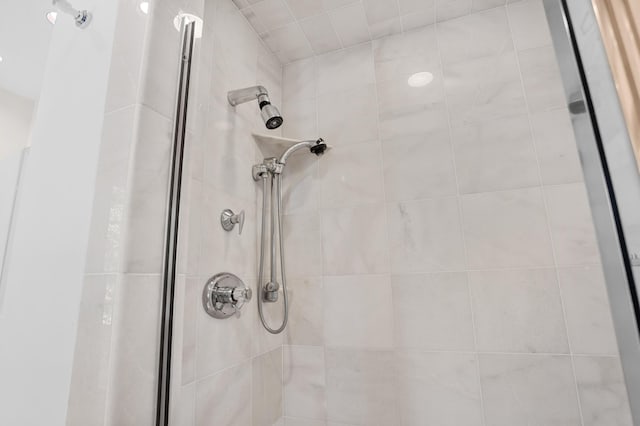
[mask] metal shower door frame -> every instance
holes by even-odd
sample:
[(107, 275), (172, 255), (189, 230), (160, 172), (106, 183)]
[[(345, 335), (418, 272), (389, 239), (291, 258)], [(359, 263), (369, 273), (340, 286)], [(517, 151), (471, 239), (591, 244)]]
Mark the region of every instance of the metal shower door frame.
[(181, 45), (178, 86), (176, 100), (176, 109), (173, 132), (168, 194), (167, 199), (165, 240), (163, 254), (161, 324), (160, 345), (155, 426), (169, 426), (169, 416), (171, 381), (171, 361), (173, 337), (175, 290), (176, 286), (180, 205), (184, 151), (185, 147), (187, 114), (192, 60), (195, 36), (196, 23), (183, 17), (181, 28)]

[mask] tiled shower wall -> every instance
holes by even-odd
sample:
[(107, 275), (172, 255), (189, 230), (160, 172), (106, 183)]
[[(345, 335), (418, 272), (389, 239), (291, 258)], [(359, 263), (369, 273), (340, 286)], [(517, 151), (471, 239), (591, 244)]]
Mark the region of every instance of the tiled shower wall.
[[(289, 161), (285, 173), (285, 226), (289, 283), (292, 302), (291, 319), (283, 349), (284, 416), (286, 426), (347, 425), (632, 425), (590, 213), (574, 139), (541, 0), (526, 0), (286, 65), (284, 72), (284, 136), (298, 138), (323, 137), (334, 148), (318, 160), (304, 153)], [(420, 70), (433, 73), (435, 81), (423, 88), (409, 88), (406, 77)]]
[[(282, 416), (282, 338), (269, 336), (258, 323), (254, 301), (244, 309), (244, 316), (223, 321), (207, 317), (199, 301), (206, 279), (218, 272), (235, 272), (250, 286), (255, 285), (256, 253), (256, 187), (251, 178), (251, 166), (259, 156), (251, 131), (266, 132), (256, 103), (230, 108), (225, 97), (228, 90), (259, 84), (266, 85), (275, 104), (281, 105), (282, 66), (266, 49), (231, 0), (184, 0), (151, 2), (149, 15), (142, 13), (137, 0), (120, 0), (117, 33), (112, 60), (93, 219), (67, 423), (71, 425), (152, 425), (154, 420), (159, 337), (162, 257), (167, 188), (180, 40), (172, 20), (182, 10), (204, 18), (203, 38), (196, 40), (193, 64), (182, 204), (172, 378), (172, 424), (183, 426), (219, 424), (270, 425)], [(247, 222), (241, 236), (223, 231), (218, 220), (224, 208), (247, 211)]]

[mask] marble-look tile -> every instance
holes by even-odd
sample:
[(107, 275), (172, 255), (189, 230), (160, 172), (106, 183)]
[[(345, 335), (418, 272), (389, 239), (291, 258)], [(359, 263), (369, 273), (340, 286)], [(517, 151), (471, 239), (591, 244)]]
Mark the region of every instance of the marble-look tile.
[(401, 23), (401, 19), (398, 17), (394, 17), (389, 19), (382, 21), (369, 24), (369, 31), (371, 35), (372, 39), (375, 39), (389, 36), (401, 33), (402, 29)]
[(509, 51), (496, 56), (492, 56), (452, 63), (444, 67), (445, 88), (451, 125), (455, 127), (482, 122), (505, 117), (524, 114), (527, 110), (516, 57), (514, 52)]
[[(287, 163), (286, 170), (282, 178), (282, 209), (285, 214), (311, 213), (316, 211), (319, 207), (319, 202), (321, 194), (321, 182), (319, 178), (319, 162), (323, 160), (308, 154), (308, 151), (294, 154)], [(262, 185), (259, 185), (258, 197), (259, 197), (258, 213), (260, 213), (262, 208)]]
[(124, 425), (152, 424), (154, 419), (157, 366), (157, 349), (159, 345), (158, 325), (160, 320), (161, 280), (160, 275), (126, 275), (116, 290), (116, 306), (114, 314), (112, 358), (110, 365), (110, 377), (105, 424)]
[(469, 281), (473, 302), (473, 309), (476, 328), (478, 351), (490, 352), (569, 353), (561, 299), (554, 269), (525, 270), (469, 272)]
[(323, 326), (324, 328), (323, 319), (324, 299), (322, 278), (318, 277), (308, 278), (288, 279), (289, 297), (289, 324), (286, 330), (285, 342), (292, 345), (309, 345), (320, 346), (324, 343)]
[(462, 196), (462, 208), (464, 231), (469, 267), (473, 269), (549, 266), (553, 265), (551, 242), (546, 221), (542, 192), (539, 188), (518, 190)]
[(124, 212), (127, 201), (127, 179), (129, 175), (129, 163), (134, 144), (136, 108), (132, 106), (105, 115), (102, 132), (98, 168), (95, 186), (95, 196), (93, 202), (93, 210), (86, 259), (85, 271), (89, 273), (110, 272), (122, 271), (124, 258), (125, 220)]
[[(203, 185), (203, 200), (201, 222), (201, 246), (199, 275), (207, 278), (221, 271), (230, 270), (237, 274), (253, 276), (255, 274), (257, 249), (256, 238), (258, 231), (257, 216), (249, 201), (230, 196), (212, 188), (207, 185)], [(222, 211), (227, 208), (231, 209), (237, 213), (244, 209), (246, 217), (243, 231), (240, 236), (237, 229), (232, 232), (227, 232), (221, 227), (219, 218)], [(245, 178), (250, 181), (250, 174)]]
[(285, 105), (290, 101), (299, 100), (306, 100), (316, 98), (317, 73), (316, 58), (309, 58), (287, 64), (283, 68), (283, 94)]
[(430, 25), (434, 24), (436, 20), (436, 12), (435, 8), (429, 9), (427, 8), (424, 12), (412, 13), (402, 16), (401, 17), (401, 22), (403, 31), (410, 31), (416, 29), (420, 29)]
[(141, 74), (142, 78), (140, 102), (167, 118), (173, 118), (175, 102), (175, 83), (178, 79), (178, 67), (176, 61), (180, 51), (180, 37), (177, 37), (173, 22), (178, 10), (172, 2), (153, 3), (148, 23), (148, 33), (145, 38), (142, 70)]
[(263, 0), (252, 5), (252, 9), (258, 19), (264, 26), (265, 30), (269, 31), (281, 27), (294, 21), (294, 17), (290, 12), (284, 0)]
[(419, 88), (411, 88), (406, 83), (406, 79), (386, 82), (378, 84), (378, 101), (380, 138), (384, 140), (405, 136), (438, 132), (448, 129), (447, 109), (442, 90), (442, 75), (437, 69), (434, 73), (434, 82), (425, 87)]
[(308, 418), (313, 419), (324, 419), (326, 412), (325, 381), (325, 367), (324, 348), (320, 347), (290, 346), (283, 346), (284, 359), (283, 361), (284, 411), (285, 416)]
[(436, 21), (439, 22), (445, 21), (460, 17), (469, 14), (471, 10), (472, 0), (436, 0)]
[(232, 426), (247, 426), (252, 424), (252, 414), (247, 404), (247, 400), (252, 393), (252, 369), (251, 360), (228, 369), (218, 374), (208, 377), (201, 381), (197, 382), (196, 405), (196, 426), (206, 426), (215, 421), (216, 424)]
[(428, 12), (435, 13), (435, 0), (398, 0), (400, 15), (414, 14)]
[(283, 63), (287, 63), (310, 57), (314, 52), (299, 24), (292, 23), (268, 32), (264, 39), (266, 44), (270, 49), (279, 59)]
[[(204, 178), (204, 182), (211, 187), (230, 196), (241, 199), (250, 200), (254, 200), (255, 189), (257, 185), (251, 178), (251, 164), (248, 164), (247, 158), (241, 155), (233, 155), (215, 156), (209, 156), (205, 159), (203, 172)], [(209, 151), (204, 152), (209, 153)]]
[(371, 351), (332, 349), (327, 349), (325, 356), (327, 375), (326, 391), (327, 399), (327, 418), (330, 424), (334, 422), (342, 424), (376, 426), (385, 426), (396, 424), (399, 417), (394, 386), (393, 362), (394, 358), (392, 351)]
[(630, 413), (629, 402), (625, 385), (624, 378), (619, 359), (615, 357), (573, 357), (579, 396), (581, 404), (584, 426), (631, 426), (633, 422)]
[(83, 426), (105, 418), (105, 404), (109, 376), (109, 363), (111, 350), (114, 301), (118, 275), (87, 275), (84, 281), (79, 316), (73, 367), (67, 413), (67, 426)]
[(541, 0), (524, 0), (512, 3), (507, 6), (507, 11), (516, 49), (521, 50), (551, 45), (552, 41), (550, 32), (545, 13), (543, 4)]
[(196, 399), (197, 391), (196, 393), (197, 386), (195, 382), (185, 386), (180, 386), (179, 395), (172, 396), (172, 399), (175, 404), (172, 411), (170, 407), (170, 418), (171, 416), (170, 424), (173, 424), (183, 426), (196, 426)]
[(240, 317), (232, 317), (223, 321), (211, 317), (200, 307), (197, 312), (196, 378), (201, 379), (250, 358), (253, 351), (253, 344), (252, 340), (254, 327), (256, 306), (253, 302), (244, 307)]
[(460, 193), (469, 193), (486, 192), (535, 186), (539, 186), (538, 168), (536, 156), (531, 136), (529, 121), (526, 115), (500, 119), (454, 129), (452, 138), (454, 147), (459, 189)]
[(322, 275), (321, 248), (321, 217), (316, 213), (306, 213), (302, 214), (283, 215), (283, 232), (285, 252), (285, 265), (287, 276), (293, 278), (311, 276), (318, 276)]
[[(282, 381), (283, 373), (282, 366), (283, 354), (282, 347), (279, 348), (253, 359), (252, 364), (252, 426), (258, 426), (271, 425), (282, 417), (282, 403), (283, 399), (282, 390)], [(243, 399), (246, 399), (247, 395), (246, 393)]]
[(394, 318), (393, 317), (395, 347), (424, 350), (453, 351), (471, 351), (475, 349), (471, 307), (466, 275), (462, 273), (442, 273), (440, 274), (406, 275), (395, 275), (391, 277), (392, 283)]
[(555, 54), (552, 46), (544, 46), (544, 47), (529, 49), (518, 53), (523, 82), (529, 109), (532, 112), (542, 111), (566, 106), (566, 101), (561, 78)]
[(373, 140), (378, 138), (376, 94), (375, 85), (366, 85), (368, 86), (357, 87), (347, 91), (322, 95), (317, 100), (318, 133), (331, 145), (339, 146)]
[(477, 361), (474, 354), (444, 353), (397, 352), (395, 359), (395, 368), (397, 372), (396, 385), (397, 402), (400, 419), (393, 424), (405, 426), (433, 425), (446, 426), (457, 426), (461, 425), (476, 426), (482, 425), (482, 418), (480, 390)]
[(522, 355), (480, 355), (480, 373), (486, 426), (581, 426), (580, 415), (570, 356)]
[(315, 99), (305, 99), (303, 100), (289, 101), (285, 104), (287, 109), (283, 109), (282, 113), (285, 118), (282, 128), (283, 137), (294, 139), (307, 140), (319, 137), (317, 121), (317, 111)]
[(203, 284), (201, 279), (195, 278), (188, 278), (185, 283), (184, 306), (184, 310), (182, 322), (183, 327), (182, 346), (182, 366), (181, 370), (182, 380), (182, 384), (188, 384), (195, 380), (196, 374), (196, 353), (197, 331), (197, 311), (202, 308), (201, 293)]
[(456, 197), (441, 198), (388, 204), (389, 241), (391, 258), (391, 270), (395, 273), (444, 271), (463, 270), (465, 266), (465, 259), (459, 213), (458, 201)]
[(350, 208), (334, 209), (325, 209), (321, 210), (322, 218), (323, 270), (325, 275), (337, 275), (355, 273), (383, 273), (389, 271), (389, 258), (387, 236), (387, 229), (385, 207), (383, 203), (377, 203)]
[(356, 1), (349, 5), (344, 7), (339, 10), (335, 10), (330, 12), (331, 21), (343, 46), (348, 47), (356, 45), (370, 40), (369, 30), (365, 11), (362, 2)]
[(147, 32), (148, 15), (140, 14), (137, 2), (126, 2), (119, 7), (112, 53), (109, 74), (109, 83), (105, 108), (105, 112), (111, 112), (129, 105), (135, 104), (140, 89), (142, 64), (145, 54), (145, 36)]
[(333, 30), (331, 22), (328, 14), (325, 13), (310, 17), (300, 21), (299, 22), (316, 55), (321, 54), (339, 49), (343, 46), (338, 38), (337, 33)]
[(558, 272), (561, 292), (563, 299), (569, 338), (571, 345), (572, 352), (580, 354), (601, 354), (617, 355), (616, 337), (611, 316), (610, 308), (606, 290), (605, 280), (600, 266), (584, 266), (582, 267), (559, 268)]
[(188, 224), (186, 228), (179, 224), (183, 235), (180, 248), (178, 253), (179, 257), (186, 258), (183, 262), (186, 265), (181, 265), (184, 269), (179, 270), (179, 273), (183, 273), (190, 277), (196, 276), (199, 273), (201, 240), (203, 203), (202, 196), (203, 186), (201, 182), (190, 178), (186, 199), (189, 199), (188, 207), (184, 210), (181, 206), (181, 219)]
[(474, 14), (436, 24), (441, 58), (444, 64), (449, 64), (487, 57), (496, 57), (513, 50), (513, 46), (506, 13), (504, 8)]
[(569, 113), (566, 109), (558, 109), (531, 114), (530, 118), (539, 161), (541, 175), (543, 184), (548, 185), (579, 182), (583, 180), (583, 174)]
[(387, 21), (391, 19), (399, 17), (399, 11), (398, 0), (363, 0), (363, 2), (366, 14), (370, 27), (374, 27), (376, 24)]
[(324, 277), (324, 295), (323, 299), (324, 309), (324, 338), (326, 346), (381, 349), (392, 348), (393, 344), (393, 312), (391, 307), (392, 293), (389, 275), (352, 275), (348, 276)]
[(320, 179), (322, 183), (321, 207), (328, 208), (345, 207), (379, 202), (383, 202), (385, 197), (384, 190), (382, 167), (382, 156), (379, 142), (367, 142), (358, 144), (337, 147), (331, 150), (322, 157), (319, 164), (320, 168)]
[(436, 32), (434, 25), (426, 27), (373, 41), (374, 57), (376, 72), (376, 79), (378, 83), (403, 76), (405, 82), (410, 75), (416, 72), (435, 69), (440, 67)]
[(326, 426), (325, 420), (313, 420), (300, 418), (284, 417), (285, 426)]
[(585, 186), (581, 183), (571, 184), (554, 186), (545, 188), (545, 194), (548, 211), (550, 229), (555, 251), (556, 261), (559, 265), (575, 265), (600, 263), (600, 257)]
[(320, 14), (324, 11), (324, 6), (322, 1), (306, 0), (286, 0), (286, 1), (292, 12), (297, 19), (301, 19), (312, 16)]
[(124, 271), (132, 273), (155, 273), (161, 270), (163, 253), (165, 219), (164, 214), (157, 214), (165, 211), (169, 169), (172, 126), (171, 121), (152, 110), (142, 106), (138, 112), (138, 132), (136, 137), (132, 176), (130, 181), (129, 206), (126, 212), (127, 239), (125, 253)]
[(317, 88), (319, 97), (329, 93), (344, 92), (359, 87), (368, 85), (375, 82), (372, 50), (370, 44), (365, 44), (339, 51), (330, 53), (317, 57), (318, 77), (318, 83)]
[(401, 201), (443, 196), (456, 194), (456, 177), (450, 140), (449, 131), (435, 132), (419, 135), (400, 137), (383, 141), (382, 145), (384, 165), (384, 186), (387, 201)]
[(472, 0), (472, 11), (480, 11), (488, 9), (497, 8), (505, 5), (505, 0)]

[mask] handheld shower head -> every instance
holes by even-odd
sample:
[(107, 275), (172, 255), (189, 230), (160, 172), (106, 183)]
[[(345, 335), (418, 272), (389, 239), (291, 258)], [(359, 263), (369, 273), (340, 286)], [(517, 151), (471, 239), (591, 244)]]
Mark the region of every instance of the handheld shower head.
[(309, 148), (310, 152), (318, 156), (322, 155), (326, 151), (328, 147), (322, 138), (317, 139), (319, 140), (312, 140), (299, 142), (287, 149), (278, 161), (278, 163), (284, 165), (290, 155), (302, 148)]
[(234, 107), (240, 104), (256, 100), (258, 101), (261, 112), (261, 116), (267, 128), (271, 130), (276, 129), (283, 124), (283, 118), (277, 108), (271, 104), (267, 90), (262, 86), (255, 86), (228, 92), (228, 101)]

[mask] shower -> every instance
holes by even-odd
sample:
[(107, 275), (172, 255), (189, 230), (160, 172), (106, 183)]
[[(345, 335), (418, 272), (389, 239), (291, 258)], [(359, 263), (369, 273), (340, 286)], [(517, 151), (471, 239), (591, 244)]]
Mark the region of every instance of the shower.
[[(279, 159), (274, 157), (265, 159), (263, 163), (253, 166), (253, 177), (255, 181), (262, 181), (263, 187), (263, 194), (260, 247), (260, 253), (258, 283), (258, 297), (257, 301), (260, 318), (263, 325), (267, 331), (273, 334), (280, 334), (285, 328), (288, 321), (288, 302), (283, 241), (282, 212), (282, 175), (287, 161), (292, 154), (301, 149), (308, 148), (311, 153), (319, 156), (323, 154), (328, 147), (322, 138), (317, 140), (303, 141), (295, 144), (286, 150)], [(283, 319), (281, 325), (277, 328), (273, 328), (267, 324), (263, 312), (263, 303), (274, 303), (278, 301), (278, 293), (282, 285), (283, 299)], [(267, 215), (270, 215), (270, 238), (269, 242), (270, 270), (268, 281), (262, 284), (265, 259), (265, 246), (267, 230)], [(279, 244), (281, 286), (278, 282), (277, 263), (277, 244)]]
[(228, 101), (234, 107), (240, 104), (256, 100), (258, 101), (259, 107), (261, 112), (261, 116), (268, 130), (273, 130), (279, 128), (283, 123), (283, 119), (278, 109), (271, 104), (267, 90), (262, 86), (254, 86), (246, 88), (240, 89), (228, 92)]

